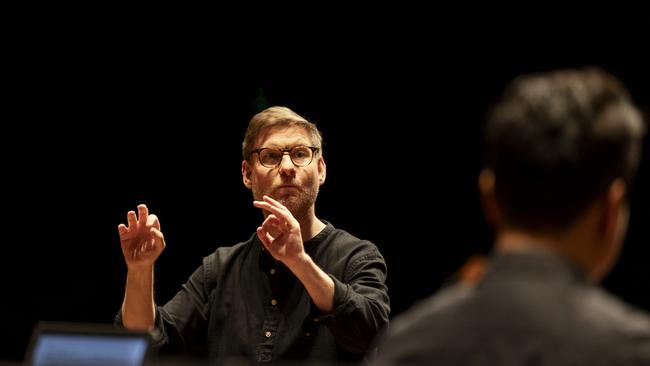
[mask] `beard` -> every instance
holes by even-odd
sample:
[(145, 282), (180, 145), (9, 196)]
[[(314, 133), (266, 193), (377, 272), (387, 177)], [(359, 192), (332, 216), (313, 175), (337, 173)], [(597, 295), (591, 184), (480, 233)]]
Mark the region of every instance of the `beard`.
[(253, 195), (255, 200), (261, 200), (265, 194), (279, 202), (287, 208), (295, 218), (304, 217), (315, 204), (319, 191), (319, 185), (314, 179), (310, 178), (301, 185), (298, 185), (296, 189), (292, 188), (288, 189), (284, 188), (271, 187), (265, 190), (255, 185), (252, 187)]

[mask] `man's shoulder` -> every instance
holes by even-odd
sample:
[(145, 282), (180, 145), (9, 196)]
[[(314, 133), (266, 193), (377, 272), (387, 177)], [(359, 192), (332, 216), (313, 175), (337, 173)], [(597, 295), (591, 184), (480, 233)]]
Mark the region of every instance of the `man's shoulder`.
[[(485, 302), (478, 289), (461, 284), (453, 285), (422, 301), (392, 321), (384, 345), (385, 360), (420, 360), (422, 364), (433, 364), (443, 360), (455, 360), (457, 364), (475, 364), (481, 359), (496, 361), (488, 364), (502, 364), (504, 359), (519, 359), (539, 357), (551, 364), (630, 364), (631, 359), (646, 365), (650, 358), (650, 325), (647, 314), (594, 287), (588, 293), (576, 291), (576, 296), (583, 296), (574, 309), (563, 308), (572, 316), (560, 325), (551, 318), (546, 326), (535, 321), (536, 314), (524, 311), (513, 310), (512, 319), (503, 316), (503, 311), (490, 311), (496, 306), (494, 302)], [(500, 302), (507, 305), (511, 299), (501, 297)], [(502, 310), (513, 308), (504, 305)], [(528, 318), (522, 318), (521, 314), (527, 314)]]
[(365, 239), (361, 239), (345, 230), (338, 228), (334, 228), (330, 223), (331, 229), (324, 241), (326, 242), (329, 248), (336, 248), (340, 250), (364, 250), (379, 253), (377, 246), (372, 241)]
[(611, 335), (618, 338), (623, 337), (629, 337), (643, 339), (650, 345), (650, 315), (641, 309), (625, 302), (616, 296), (598, 287), (586, 288), (574, 294), (575, 301), (578, 305), (579, 310), (579, 315), (584, 322), (590, 324), (596, 331)]
[(407, 333), (412, 331), (416, 328), (422, 327), (427, 328), (432, 324), (439, 326), (441, 321), (455, 317), (452, 313), (457, 312), (462, 304), (471, 298), (474, 291), (473, 286), (460, 283), (456, 283), (443, 288), (434, 294), (414, 304), (409, 310), (397, 317), (391, 324), (390, 333), (394, 336), (398, 336), (403, 333)]
[(460, 308), (471, 298), (474, 291), (473, 287), (465, 284), (453, 284), (418, 302), (405, 312), (395, 317), (391, 322), (385, 333), (379, 339), (380, 350), (379, 365), (408, 363), (421, 365), (436, 364), (438, 353), (447, 349), (454, 352), (459, 349), (456, 344), (466, 347), (464, 336), (473, 337), (473, 333), (467, 334), (463, 333), (469, 328), (462, 324), (466, 319), (462, 316), (463, 312)]
[(366, 267), (370, 264), (377, 265), (381, 268), (385, 267), (385, 260), (376, 245), (370, 241), (361, 239), (351, 234), (344, 230), (334, 228), (329, 222), (327, 227), (316, 237), (312, 241), (305, 243), (305, 250), (309, 254), (319, 267), (338, 278), (345, 280), (356, 274), (361, 268)]

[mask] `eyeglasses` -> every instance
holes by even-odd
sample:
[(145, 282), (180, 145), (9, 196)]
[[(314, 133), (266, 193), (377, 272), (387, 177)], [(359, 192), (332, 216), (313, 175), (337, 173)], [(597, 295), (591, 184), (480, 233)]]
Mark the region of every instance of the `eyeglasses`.
[(298, 167), (303, 167), (309, 165), (312, 161), (315, 154), (320, 148), (309, 146), (293, 146), (295, 147), (282, 149), (270, 148), (262, 148), (253, 150), (250, 155), (257, 153), (260, 164), (268, 168), (275, 168), (280, 164), (285, 154), (288, 154), (293, 164)]

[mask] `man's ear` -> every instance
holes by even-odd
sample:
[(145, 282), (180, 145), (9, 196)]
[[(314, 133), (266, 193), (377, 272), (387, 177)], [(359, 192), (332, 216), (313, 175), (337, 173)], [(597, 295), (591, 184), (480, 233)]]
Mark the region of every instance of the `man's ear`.
[[(625, 219), (626, 209), (625, 195), (626, 187), (625, 183), (620, 179), (616, 179), (608, 188), (602, 220), (601, 230), (601, 234), (614, 237), (621, 234), (618, 233), (621, 229), (626, 230), (627, 223)], [(620, 222), (622, 218), (624, 222)], [(620, 227), (622, 223), (624, 227)]]
[(502, 225), (503, 219), (502, 213), (496, 198), (496, 179), (493, 170), (489, 168), (483, 168), (479, 175), (478, 181), (478, 185), (482, 206), (487, 223), (494, 229), (496, 229)]
[(252, 189), (251, 172), (252, 174), (251, 168), (246, 160), (243, 160), (242, 165), (242, 177), (244, 185), (249, 189)]
[(320, 185), (324, 184), (326, 177), (326, 165), (323, 157), (321, 155), (318, 160), (318, 169), (319, 181), (319, 185)]
[(625, 194), (625, 183), (620, 179), (616, 179), (609, 187), (602, 204), (598, 204), (602, 209), (598, 223), (598, 237), (592, 242), (600, 244), (593, 248), (597, 251), (598, 257), (589, 274), (590, 278), (595, 281), (599, 281), (607, 275), (618, 260), (619, 255), (622, 248), (627, 230), (629, 215), (629, 210), (627, 206)]

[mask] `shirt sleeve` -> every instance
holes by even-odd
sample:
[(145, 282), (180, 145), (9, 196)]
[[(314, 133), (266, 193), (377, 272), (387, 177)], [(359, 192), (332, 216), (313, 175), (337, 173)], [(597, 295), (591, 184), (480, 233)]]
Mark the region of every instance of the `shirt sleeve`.
[[(163, 306), (156, 306), (155, 327), (150, 331), (153, 347), (165, 352), (179, 352), (199, 355), (205, 352), (206, 348), (207, 320), (209, 308), (209, 291), (208, 287), (209, 257), (204, 259), (203, 265), (196, 270), (173, 298)], [(122, 325), (121, 310), (116, 317), (115, 324)]]
[(334, 309), (331, 314), (316, 316), (313, 321), (324, 323), (328, 327), (342, 347), (351, 352), (358, 353), (368, 352), (374, 338), (383, 327), (387, 325), (390, 311), (389, 299), (385, 282), (387, 271), (385, 261), (376, 248), (372, 248), (353, 260), (347, 267), (344, 279), (339, 279), (329, 274), (335, 284), (334, 299)]
[[(166, 341), (166, 339), (161, 331), (164, 327), (161, 321), (159, 311), (157, 307), (155, 317), (155, 322), (154, 329), (150, 330), (149, 332), (151, 339), (151, 344), (152, 348), (156, 349), (160, 349)], [(122, 314), (121, 309), (116, 316), (114, 320), (114, 325), (120, 327), (124, 327), (122, 318)]]

